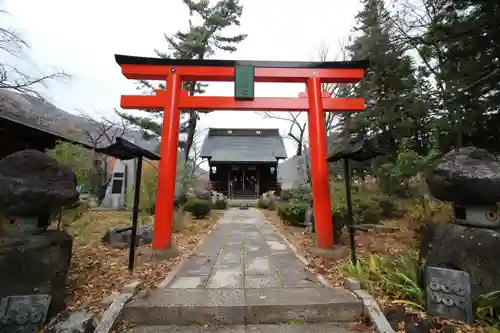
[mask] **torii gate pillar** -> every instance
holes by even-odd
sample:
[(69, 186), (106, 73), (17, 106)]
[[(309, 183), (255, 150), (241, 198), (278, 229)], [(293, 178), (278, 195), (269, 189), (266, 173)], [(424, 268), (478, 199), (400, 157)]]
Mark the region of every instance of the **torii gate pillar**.
[[(327, 161), (327, 148), (324, 112), (354, 112), (364, 110), (364, 100), (360, 98), (334, 98), (322, 92), (321, 85), (325, 83), (355, 83), (361, 80), (368, 63), (363, 61), (311, 63), (307, 62), (286, 62), (164, 59), (136, 57), (116, 55), (116, 61), (122, 67), (122, 72), (128, 79), (145, 80), (161, 80), (166, 81), (167, 90), (156, 91), (156, 95), (122, 96), (121, 107), (131, 109), (157, 109), (164, 110), (160, 153), (161, 157), (158, 179), (158, 186), (153, 239), (153, 249), (158, 250), (169, 249), (172, 244), (172, 227), (174, 212), (174, 202), (180, 113), (181, 109), (230, 111), (235, 110), (264, 111), (308, 111), (308, 118), (312, 184), (314, 211), (317, 235), (317, 247), (321, 249), (332, 249), (334, 244)], [(294, 98), (270, 98), (253, 96), (255, 82), (305, 83), (307, 95)], [(235, 82), (235, 97), (209, 96), (189, 96), (182, 88), (182, 81), (202, 81)]]
[(182, 81), (178, 74), (174, 72), (167, 77), (167, 92), (157, 92), (157, 94), (164, 97), (164, 115), (162, 129), (162, 137), (160, 147), (160, 156), (162, 156), (159, 167), (157, 183), (157, 195), (155, 207), (155, 217), (159, 217), (167, 223), (155, 223), (153, 238), (153, 249), (169, 249), (172, 245), (172, 230), (174, 215), (174, 208), (176, 177), (177, 160), (178, 152), (178, 143), (180, 120), (179, 98), (182, 92)]
[(323, 93), (320, 78), (316, 77), (308, 79), (306, 93), (298, 96), (302, 98), (308, 98), (309, 105), (308, 120), (309, 143), (312, 189), (312, 193), (314, 200), (313, 210), (317, 242), (316, 246), (322, 249), (329, 249), (333, 248), (333, 229), (331, 207), (328, 168), (328, 164), (323, 162), (327, 160), (327, 145), (323, 104), (323, 97), (330, 97), (331, 93)]

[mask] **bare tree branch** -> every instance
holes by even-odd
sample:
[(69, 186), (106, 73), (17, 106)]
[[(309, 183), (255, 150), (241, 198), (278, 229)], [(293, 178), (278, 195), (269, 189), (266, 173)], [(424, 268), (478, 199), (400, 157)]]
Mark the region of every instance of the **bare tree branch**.
[(290, 125), (287, 135), (287, 137), (293, 140), (297, 144), (296, 155), (298, 156), (302, 155), (302, 151), (303, 141), (306, 129), (307, 123), (305, 120), (298, 119), (304, 112), (255, 112), (263, 117), (263, 118), (280, 120), (289, 123)]
[[(202, 137), (206, 129), (201, 130), (196, 130), (194, 136), (192, 145), (189, 154), (189, 158), (186, 163), (190, 164), (190, 173), (191, 177), (195, 177), (198, 170), (200, 170), (200, 167), (204, 162), (203, 158), (201, 158), (201, 149)], [(204, 173), (198, 174), (198, 176), (207, 172), (205, 169)]]
[[(302, 119), (303, 112), (255, 112), (264, 118), (284, 121), (290, 124), (287, 137), (291, 139), (297, 144), (296, 153), (297, 156), (301, 156), (303, 151), (304, 144), (306, 139), (305, 135), (307, 127), (307, 119)], [(313, 60), (323, 62), (328, 61), (332, 61), (328, 45), (325, 43), (321, 43), (317, 50), (317, 54), (313, 56)], [(333, 60), (345, 60), (347, 57), (347, 41), (344, 39), (340, 39), (339, 42), (338, 53), (333, 58)], [(330, 112), (325, 115), (325, 128), (328, 134), (332, 129), (333, 130), (338, 114), (336, 113)], [(332, 97), (338, 96), (341, 84), (323, 84), (322, 88), (323, 91), (332, 93)]]
[[(445, 76), (446, 72), (445, 68), (446, 64), (444, 41), (455, 38), (463, 33), (466, 34), (470, 32), (462, 32), (454, 36), (448, 36), (445, 38), (438, 38), (434, 36), (435, 32), (426, 28), (440, 20), (440, 16), (447, 5), (446, 0), (427, 1), (423, 0), (417, 1), (411, 0), (407, 0), (401, 3), (402, 9), (397, 14), (390, 18), (395, 29), (393, 35), (394, 43), (405, 47), (409, 50), (414, 50), (422, 61), (425, 67), (431, 74), (434, 80), (436, 89), (435, 94), (441, 102), (441, 107), (449, 121), (456, 130), (456, 147), (462, 146), (463, 134), (462, 124), (463, 120), (463, 111), (452, 103), (464, 91), (471, 88), (468, 87), (462, 91), (458, 92), (452, 89), (446, 80)], [(490, 76), (486, 74), (486, 77), (478, 80), (473, 86)], [(428, 52), (429, 48), (432, 52)]]
[[(117, 137), (123, 136), (128, 133), (130, 125), (126, 120), (120, 117), (118, 121), (112, 120), (104, 116), (99, 120), (97, 120), (82, 110), (77, 110), (83, 118), (85, 118), (91, 125), (87, 128), (82, 128), (81, 131), (85, 138), (94, 148), (98, 148), (102, 146), (111, 144), (115, 141)], [(115, 109), (115, 113), (119, 112)]]
[[(11, 57), (15, 59), (22, 59), (25, 50), (30, 48), (29, 44), (21, 36), (18, 32), (9, 28), (0, 28), (0, 56), (4, 60), (0, 64), (0, 89), (10, 89), (15, 90), (21, 93), (41, 97), (36, 90), (37, 85), (41, 84), (43, 85), (48, 81), (58, 79), (68, 79), (70, 76), (66, 73), (62, 72), (58, 72), (50, 74), (41, 74), (35, 75), (26, 73), (15, 67), (9, 65), (5, 62), (5, 58)], [(9, 15), (6, 11), (0, 9), (0, 15)], [(35, 67), (31, 64), (31, 70), (34, 70)]]
[[(95, 151), (96, 148), (100, 148), (111, 144), (115, 142), (116, 138), (126, 135), (129, 130), (129, 123), (124, 119), (120, 117), (118, 121), (115, 121), (103, 116), (101, 119), (97, 120), (83, 111), (82, 110), (78, 110), (82, 118), (86, 119), (89, 125), (80, 129), (81, 133), (86, 141), (94, 148), (93, 162), (92, 164), (95, 172), (96, 178), (93, 183), (96, 190), (97, 190), (99, 203), (104, 197), (106, 189), (112, 178), (111, 174), (107, 171), (108, 165), (108, 159), (106, 155), (100, 154)], [(117, 109), (113, 110), (118, 113)]]

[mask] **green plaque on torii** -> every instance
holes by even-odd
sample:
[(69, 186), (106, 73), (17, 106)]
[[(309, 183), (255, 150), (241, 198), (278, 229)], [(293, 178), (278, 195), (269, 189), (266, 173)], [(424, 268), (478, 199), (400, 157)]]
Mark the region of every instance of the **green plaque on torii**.
[(255, 67), (250, 65), (235, 65), (235, 82), (234, 80), (235, 88), (235, 96), (234, 94), (236, 100), (254, 100), (255, 75)]

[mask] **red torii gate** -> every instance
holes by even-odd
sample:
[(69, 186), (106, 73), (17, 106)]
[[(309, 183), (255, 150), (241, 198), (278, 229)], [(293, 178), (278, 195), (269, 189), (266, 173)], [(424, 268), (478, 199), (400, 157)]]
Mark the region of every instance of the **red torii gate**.
[[(362, 80), (368, 61), (332, 62), (279, 62), (257, 61), (195, 60), (165, 59), (115, 55), (116, 62), (120, 65), (124, 76), (129, 79), (142, 80), (159, 80), (166, 81), (167, 90), (157, 90), (155, 95), (121, 95), (121, 107), (125, 109), (164, 109), (164, 114), (160, 152), (161, 158), (158, 177), (158, 189), (154, 224), (153, 249), (169, 249), (171, 245), (173, 213), (180, 115), (180, 109), (213, 110), (290, 111), (308, 111), (308, 126), (311, 161), (312, 190), (314, 203), (313, 210), (315, 219), (317, 236), (317, 246), (322, 249), (330, 249), (334, 246), (327, 162), (327, 148), (324, 113), (337, 111), (364, 111), (364, 98), (333, 98), (322, 91), (321, 83), (355, 83)], [(188, 91), (182, 89), (184, 81), (204, 81), (235, 82), (235, 97), (189, 96)], [(254, 82), (304, 83), (307, 91), (296, 98), (260, 97), (254, 98)]]

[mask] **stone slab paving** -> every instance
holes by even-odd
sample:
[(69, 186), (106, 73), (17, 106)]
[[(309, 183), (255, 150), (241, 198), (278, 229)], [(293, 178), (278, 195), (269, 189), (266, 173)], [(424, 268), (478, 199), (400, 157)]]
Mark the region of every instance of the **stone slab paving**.
[[(333, 323), (307, 324), (300, 324), (265, 325), (245, 325), (223, 326), (214, 327), (200, 326), (158, 326), (138, 327), (128, 331), (127, 333), (357, 333), (361, 332), (355, 328), (343, 327)], [(366, 331), (362, 331), (366, 333), (371, 333)]]
[[(123, 320), (138, 326), (157, 326), (160, 333), (164, 328), (159, 325), (234, 325), (249, 325), (233, 332), (257, 332), (250, 325), (302, 323), (324, 323), (328, 322), (345, 323), (355, 322), (362, 312), (362, 305), (359, 299), (351, 292), (343, 288), (328, 288), (319, 282), (316, 276), (309, 271), (283, 239), (276, 232), (261, 212), (255, 209), (242, 210), (229, 209), (192, 255), (176, 268), (174, 276), (170, 276), (162, 285), (151, 293), (135, 299), (124, 307)], [(320, 330), (298, 330), (291, 325), (280, 325), (269, 328), (269, 332), (323, 332)], [(339, 330), (330, 330), (325, 332), (345, 332), (339, 325)], [(266, 332), (262, 326), (262, 332)]]
[(241, 210), (235, 208), (227, 211), (213, 231), (205, 238), (203, 242), (189, 259), (185, 263), (166, 287), (178, 289), (239, 289), (322, 287), (315, 275), (308, 271), (304, 265), (276, 232), (261, 212), (255, 209)]

